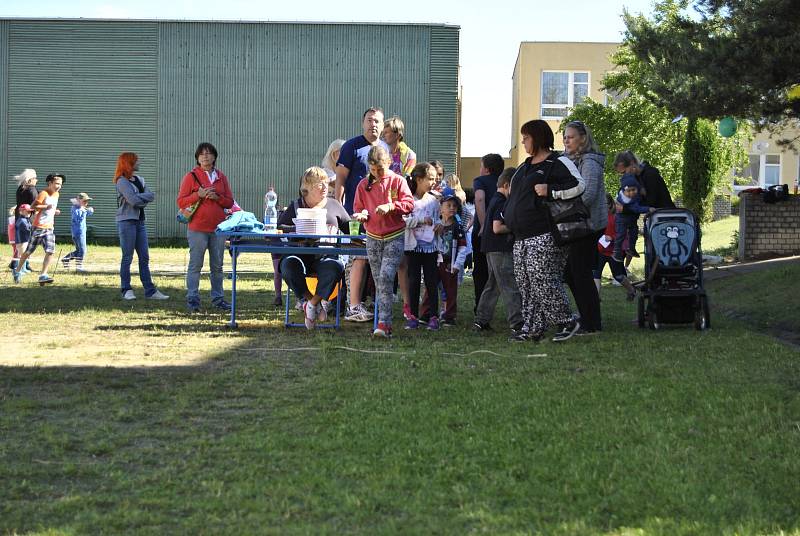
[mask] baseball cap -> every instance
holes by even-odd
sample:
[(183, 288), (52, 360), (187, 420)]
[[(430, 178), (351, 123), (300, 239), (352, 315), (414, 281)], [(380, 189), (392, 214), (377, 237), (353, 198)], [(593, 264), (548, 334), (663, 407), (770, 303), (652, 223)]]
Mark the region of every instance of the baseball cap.
[(80, 192), (76, 197), (78, 199), (83, 201), (87, 201), (92, 200), (92, 198), (88, 196), (88, 194), (84, 192)]
[(27, 211), (32, 212), (32, 209), (30, 205), (26, 203), (24, 204), (19, 205), (18, 210), (21, 211), (23, 210)]

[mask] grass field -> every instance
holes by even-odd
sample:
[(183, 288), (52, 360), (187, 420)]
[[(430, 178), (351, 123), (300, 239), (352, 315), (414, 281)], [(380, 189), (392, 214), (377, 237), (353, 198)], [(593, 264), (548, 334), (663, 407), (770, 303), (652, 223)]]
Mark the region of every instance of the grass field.
[[(8, 274), (0, 281), (0, 310), (4, 327), (0, 365), (0, 534), (342, 534), (800, 534), (800, 365), (797, 348), (779, 342), (765, 326), (777, 315), (787, 316), (785, 329), (798, 326), (798, 304), (787, 291), (800, 275), (796, 269), (709, 282), (714, 329), (702, 333), (685, 326), (651, 332), (634, 327), (635, 310), (617, 287), (603, 286), (604, 333), (563, 343), (508, 344), (505, 334), (471, 334), (471, 280), (461, 288), (460, 326), (438, 332), (398, 332), (392, 341), (371, 341), (367, 324), (347, 324), (341, 332), (285, 330), (273, 299), (267, 256), (242, 256), (240, 330), (225, 328), (226, 316), (208, 310), (192, 317), (184, 312), (183, 283), (184, 249), (154, 248), (151, 253), (157, 285), (173, 299), (162, 303), (139, 300), (124, 303), (119, 297), (116, 247), (90, 247), (92, 274), (58, 273), (55, 285), (41, 289), (31, 278), (16, 287)], [(727, 220), (711, 225), (704, 237), (707, 250), (727, 247), (733, 225)]]

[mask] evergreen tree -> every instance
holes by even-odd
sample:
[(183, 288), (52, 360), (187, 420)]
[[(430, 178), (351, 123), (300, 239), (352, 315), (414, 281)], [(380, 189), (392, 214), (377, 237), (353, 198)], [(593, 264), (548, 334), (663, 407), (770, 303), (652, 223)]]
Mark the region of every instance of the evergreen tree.
[[(792, 91), (800, 82), (800, 6), (796, 0), (693, 0), (665, 0), (656, 4), (652, 18), (628, 13), (623, 14), (627, 30), (622, 46), (613, 61), (626, 69), (608, 77), (605, 84), (608, 89), (622, 90), (635, 87), (656, 105), (665, 107), (676, 115), (717, 119), (726, 116), (752, 120), (756, 127), (778, 131), (795, 125), (800, 116), (800, 99)], [(797, 142), (797, 138), (778, 141), (783, 145)]]

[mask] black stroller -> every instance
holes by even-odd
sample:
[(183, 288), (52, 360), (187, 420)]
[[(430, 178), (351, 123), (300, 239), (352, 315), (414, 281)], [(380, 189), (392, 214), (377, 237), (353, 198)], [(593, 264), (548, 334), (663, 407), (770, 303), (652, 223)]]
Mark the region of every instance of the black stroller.
[(696, 216), (692, 211), (683, 209), (660, 209), (646, 217), (644, 225), (645, 249), (645, 280), (637, 285), (640, 292), (638, 302), (638, 327), (648, 326), (652, 329), (658, 329), (661, 324), (693, 324), (696, 330), (710, 329), (709, 303), (703, 284), (703, 275), (700, 226)]

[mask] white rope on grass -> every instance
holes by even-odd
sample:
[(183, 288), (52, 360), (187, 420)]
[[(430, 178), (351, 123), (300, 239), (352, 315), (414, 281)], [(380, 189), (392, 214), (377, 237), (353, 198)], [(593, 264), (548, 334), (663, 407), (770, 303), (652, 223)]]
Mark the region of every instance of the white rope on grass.
[[(281, 352), (321, 351), (324, 349), (319, 347), (275, 348), (257, 347), (259, 348), (242, 348), (241, 351), (254, 352), (260, 351)], [(409, 352), (400, 352), (388, 350), (372, 350), (360, 349), (343, 346), (333, 346), (326, 349), (336, 349), (369, 354), (385, 354), (404, 355)], [(504, 354), (500, 354), (489, 350), (476, 350), (465, 354), (457, 353), (445, 353), (439, 354), (452, 356), (465, 357), (476, 354), (490, 354), (499, 357), (515, 357)], [(528, 354), (524, 357), (547, 357), (548, 354)]]

